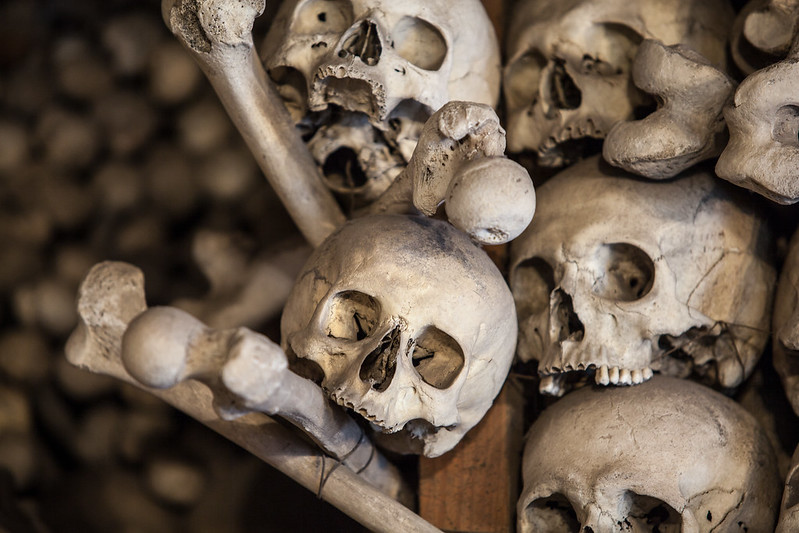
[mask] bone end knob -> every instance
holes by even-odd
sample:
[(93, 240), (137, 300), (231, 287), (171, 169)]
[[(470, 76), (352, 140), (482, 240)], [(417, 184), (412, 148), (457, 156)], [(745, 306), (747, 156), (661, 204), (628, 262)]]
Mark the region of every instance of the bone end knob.
[(508, 242), (522, 233), (532, 220), (536, 204), (535, 192), (531, 178), (525, 168), (511, 160), (504, 157), (488, 157), (471, 161), (463, 166), (450, 184), (446, 199), (446, 211), (449, 221), (479, 243), (495, 245)]
[(205, 329), (202, 323), (187, 313), (175, 308), (167, 307), (153, 307), (142, 313), (131, 322), (123, 337), (122, 346), (122, 362), (129, 374), (144, 385), (160, 389), (172, 387), (186, 377), (189, 357), (189, 347), (194, 339)]

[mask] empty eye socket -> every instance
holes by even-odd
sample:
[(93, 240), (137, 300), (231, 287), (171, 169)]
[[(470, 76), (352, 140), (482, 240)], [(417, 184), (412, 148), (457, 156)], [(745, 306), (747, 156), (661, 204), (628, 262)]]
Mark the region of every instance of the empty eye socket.
[(363, 339), (372, 334), (380, 316), (380, 304), (372, 297), (359, 291), (346, 291), (335, 294), (331, 300), (326, 329), (328, 336), (335, 338), (358, 341)]
[(537, 499), (530, 503), (525, 510), (523, 519), (526, 526), (525, 530), (533, 532), (550, 533), (579, 533), (581, 525), (571, 504), (565, 496), (556, 493), (546, 498)]
[(624, 243), (603, 244), (597, 251), (596, 258), (601, 275), (592, 288), (594, 293), (602, 297), (617, 301), (635, 301), (645, 296), (652, 288), (655, 272), (654, 263), (644, 251), (633, 245)]
[(513, 273), (511, 286), (514, 297), (519, 318), (524, 319), (532, 315), (547, 311), (549, 304), (550, 294), (555, 287), (554, 271), (548, 262), (538, 257), (533, 257), (522, 262), (517, 266)]
[(351, 26), (353, 19), (352, 5), (346, 0), (310, 0), (302, 6), (297, 14), (294, 24), (293, 31), (300, 34), (342, 33)]
[(412, 363), (418, 373), (427, 384), (439, 389), (446, 389), (453, 383), (463, 368), (465, 359), (460, 345), (450, 335), (431, 325), (424, 330), (416, 340), (412, 353)]
[[(630, 492), (626, 495), (630, 498), (630, 507), (627, 518), (628, 522), (637, 522), (637, 526), (632, 529), (636, 531), (649, 531), (661, 533), (680, 533), (682, 530), (682, 519), (680, 514), (668, 504), (657, 498), (645, 495), (640, 495)], [(711, 514), (708, 520), (712, 520), (712, 514)]]
[(773, 139), (784, 144), (788, 144), (796, 146), (799, 145), (799, 106), (789, 105), (785, 105), (778, 110), (775, 119), (772, 130), (772, 135)]
[(448, 48), (445, 39), (439, 30), (429, 23), (419, 18), (406, 16), (399, 21), (392, 31), (392, 44), (397, 53), (403, 58), (419, 68), (430, 71), (436, 71), (441, 67), (446, 57)]
[(535, 104), (538, 96), (541, 74), (548, 61), (537, 51), (531, 50), (512, 63), (507, 72), (504, 81), (506, 94), (510, 103), (516, 107), (531, 105)]

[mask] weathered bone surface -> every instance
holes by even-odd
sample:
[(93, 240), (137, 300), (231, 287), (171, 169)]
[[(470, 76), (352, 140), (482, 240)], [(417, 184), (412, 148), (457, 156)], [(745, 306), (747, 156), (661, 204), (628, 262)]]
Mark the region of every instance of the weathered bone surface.
[(322, 181), (318, 168), (306, 149), (278, 93), (269, 80), (254, 49), (251, 32), (254, 19), (264, 11), (264, 0), (250, 0), (239, 2), (226, 2), (219, 0), (163, 0), (162, 9), (167, 25), (195, 59), (210, 81), (231, 118), (249, 147), (268, 180), (307, 240), (313, 245), (317, 245), (343, 221), (344, 217), (330, 191)]
[(730, 141), (720, 156), (716, 166), (717, 175), (737, 185), (754, 191), (780, 204), (793, 204), (799, 200), (799, 108), (795, 95), (796, 84), (799, 79), (799, 49), (795, 46), (786, 59), (749, 75), (736, 90), (733, 100), (725, 109), (724, 113), (730, 133)]
[(731, 34), (730, 42), (731, 56), (738, 67), (746, 76), (783, 58), (789, 50), (796, 34), (799, 21), (799, 4), (794, 0), (751, 0), (743, 8), (736, 18)]
[(617, 122), (632, 119), (640, 107), (651, 106), (652, 100), (634, 86), (631, 75), (632, 63), (642, 39), (656, 39), (668, 46), (682, 44), (694, 49), (715, 67), (724, 70), (726, 37), (734, 14), (727, 2), (718, 0), (643, 0), (631, 3), (618, 0), (588, 1), (527, 0), (519, 3), (513, 16), (507, 39), (508, 61), (504, 73), (504, 89), (508, 111), (508, 139), (510, 151), (532, 150), (537, 152), (540, 165), (561, 166), (579, 157), (591, 144), (584, 141), (603, 139)]
[[(200, 377), (215, 386), (218, 378), (217, 369), (224, 361), (230, 346), (226, 341), (238, 341), (232, 345), (234, 358), (223, 372), (223, 380), (241, 392), (246, 391), (252, 377), (275, 371), (278, 381), (287, 374), (281, 368), (280, 349), (263, 337), (246, 330), (218, 331), (209, 330), (190, 316), (174, 308), (146, 308), (142, 272), (129, 264), (108, 262), (96, 265), (82, 283), (78, 304), (81, 323), (68, 342), (67, 355), (71, 363), (91, 371), (109, 375), (144, 388), (242, 446), (312, 490), (319, 491), (320, 478), (320, 457), (318, 452), (266, 416), (254, 412), (233, 420), (223, 420), (213, 411), (211, 389), (193, 380), (180, 381), (190, 376)], [(357, 476), (345, 467), (328, 473), (322, 493), (324, 498), (369, 527), (386, 531), (388, 527), (361, 511), (364, 498), (396, 515), (398, 520), (414, 530), (429, 531), (430, 527), (417, 516), (369, 485), (356, 481)], [(343, 461), (358, 458), (360, 464), (351, 466), (361, 471), (361, 476), (393, 498), (405, 498), (407, 492), (395, 469), (378, 454), (365, 457), (351, 445)], [(129, 365), (138, 376), (159, 387), (177, 384), (166, 390), (145, 387), (131, 376), (122, 365), (121, 356), (126, 350)], [(316, 398), (294, 398), (295, 403), (317, 402), (313, 415), (328, 416), (318, 394)], [(353, 444), (350, 432), (345, 436), (335, 436), (330, 447)], [(298, 385), (299, 377), (291, 375), (288, 387), (295, 391), (298, 386), (307, 394), (310, 383)], [(267, 397), (250, 397), (251, 405), (266, 403)], [(222, 395), (212, 399), (221, 407), (230, 406)], [(145, 351), (147, 345), (159, 349), (158, 358)], [(369, 450), (370, 443), (361, 442), (354, 447)], [(321, 421), (312, 417), (304, 421), (313, 426)], [(277, 405), (279, 411), (287, 402), (283, 397)], [(333, 491), (347, 493), (342, 499)], [(130, 323), (137, 324), (132, 332), (128, 329)], [(241, 375), (242, 370), (253, 375)]]
[(446, 104), (427, 120), (408, 165), (380, 198), (369, 206), (366, 212), (374, 214), (413, 212), (414, 207), (427, 216), (433, 216), (441, 203), (445, 202), (446, 213), (451, 223), (482, 244), (499, 244), (507, 242), (518, 236), (529, 225), (535, 210), (535, 194), (532, 182), (526, 168), (504, 157), (505, 133), (494, 110), (487, 105), (468, 102), (453, 101)]
[(658, 531), (662, 532), (773, 531), (781, 489), (773, 452), (755, 419), (732, 400), (702, 385), (658, 375), (649, 382), (630, 389), (585, 388), (571, 393), (544, 411), (530, 430), (523, 458), (524, 487), (517, 506), (519, 533), (575, 531)]
[(665, 46), (661, 42), (647, 39), (639, 46), (632, 68), (633, 81), (638, 88), (658, 97), (658, 109), (642, 120), (618, 122), (608, 134), (603, 146), (603, 157), (610, 163), (633, 173), (653, 179), (671, 178), (697, 163), (720, 154), (727, 140), (726, 126), (723, 119), (723, 108), (732, 96), (736, 84), (730, 77), (710, 64), (706, 59), (693, 50), (682, 45)]
[(386, 433), (384, 441), (398, 451), (437, 456), (449, 450), (481, 419), (500, 390), (512, 360), (517, 335), (512, 296), (498, 270), (484, 252), (471, 243), (467, 236), (447, 223), (418, 216), (384, 215), (358, 218), (345, 225), (314, 252), (293, 289), (283, 314), (281, 325), (282, 345), (287, 354), (312, 367), (313, 374), (334, 402), (354, 410), (372, 422), (374, 428)]
[(535, 223), (511, 245), (510, 280), (520, 324), (518, 355), (524, 361), (537, 359), (542, 391), (559, 395), (568, 373), (578, 377), (588, 372), (600, 384), (637, 384), (651, 377), (654, 371), (682, 377), (695, 373), (724, 387), (736, 387), (751, 373), (767, 341), (775, 271), (770, 262), (769, 233), (763, 218), (738, 197), (736, 189), (698, 169), (670, 182), (640, 180), (610, 167), (596, 157), (580, 162), (554, 177), (538, 189), (539, 205)]
[(788, 254), (783, 264), (777, 288), (773, 316), (773, 331), (775, 332), (773, 342), (773, 360), (774, 366), (781, 378), (784, 390), (794, 411), (799, 414), (799, 233), (796, 233), (791, 240)]
[(489, 18), (479, 0), (460, 0), (444, 3), (439, 2), (372, 0), (287, 0), (282, 3), (261, 50), (264, 62), (298, 125), (310, 136), (309, 147), (318, 164), (326, 169), (327, 183), (345, 203), (362, 206), (376, 199), (390, 184), (410, 158), (422, 127), (427, 118), (449, 100), (460, 100), (495, 105), (499, 94), (500, 69), (498, 44)]

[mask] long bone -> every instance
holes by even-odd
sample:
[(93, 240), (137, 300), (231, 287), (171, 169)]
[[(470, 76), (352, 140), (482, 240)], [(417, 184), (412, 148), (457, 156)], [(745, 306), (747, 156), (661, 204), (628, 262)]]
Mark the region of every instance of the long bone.
[(447, 103), (427, 120), (409, 163), (383, 195), (365, 211), (372, 214), (406, 212), (415, 208), (427, 216), (433, 216), (443, 201), (450, 222), (481, 244), (499, 244), (507, 242), (519, 235), (530, 224), (535, 208), (535, 195), (532, 182), (526, 169), (505, 157), (505, 133), (495, 112), (490, 106), (468, 102), (453, 101)]
[[(107, 262), (96, 265), (87, 276), (80, 288), (78, 306), (81, 322), (68, 341), (66, 352), (71, 363), (96, 373), (106, 374), (146, 390), (233, 441), (312, 491), (318, 491), (321, 497), (370, 529), (377, 531), (403, 531), (422, 532), (439, 531), (394, 499), (406, 499), (407, 492), (395, 469), (386, 466), (384, 457), (375, 454), (359, 475), (349, 468), (336, 468), (325, 460), (315, 448), (263, 413), (251, 412), (234, 420), (223, 420), (211, 406), (214, 400), (210, 388), (195, 380), (181, 381), (169, 389), (156, 389), (143, 385), (128, 373), (121, 361), (123, 337), (131, 321), (146, 311), (142, 272), (130, 264)], [(209, 376), (215, 363), (213, 356), (200, 365), (193, 362), (188, 373)], [(370, 509), (379, 508), (386, 512), (378, 520)], [(351, 459), (355, 460), (360, 454), (353, 453)], [(218, 404), (231, 406), (216, 399)], [(235, 368), (229, 374), (236, 375)]]
[(195, 59), (211, 83), (230, 117), (252, 152), (266, 177), (302, 233), (312, 246), (319, 245), (327, 235), (344, 222), (345, 218), (330, 191), (325, 185), (316, 164), (299, 135), (279, 95), (266, 74), (255, 51), (251, 32), (253, 23), (265, 8), (265, 0), (244, 0), (236, 3), (223, 0), (162, 0), (162, 12), (169, 28)]

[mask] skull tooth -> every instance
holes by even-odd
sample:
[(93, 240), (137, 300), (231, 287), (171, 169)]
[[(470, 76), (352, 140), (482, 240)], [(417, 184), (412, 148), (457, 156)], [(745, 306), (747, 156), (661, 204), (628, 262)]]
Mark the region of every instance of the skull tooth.
[(609, 371), (609, 382), (614, 385), (619, 383), (619, 379), (620, 373), (619, 368), (614, 366), (614, 367), (610, 368)]
[(609, 385), (609, 373), (607, 365), (601, 365), (598, 369), (595, 375), (595, 382), (600, 385)]
[(635, 369), (637, 370), (632, 370), (630, 374), (631, 374), (632, 383), (635, 384), (639, 384), (643, 382), (644, 381), (643, 376), (643, 374), (641, 370)]
[(642, 370), (644, 382), (652, 378), (653, 376), (653, 372), (651, 368), (645, 368)]
[(632, 378), (630, 370), (625, 368), (620, 370), (619, 383), (623, 385), (632, 385)]

